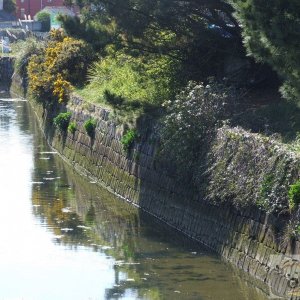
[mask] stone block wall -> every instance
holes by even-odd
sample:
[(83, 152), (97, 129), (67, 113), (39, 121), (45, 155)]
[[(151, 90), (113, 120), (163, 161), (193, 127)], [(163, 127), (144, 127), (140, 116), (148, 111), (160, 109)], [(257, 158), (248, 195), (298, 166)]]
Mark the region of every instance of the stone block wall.
[[(265, 213), (256, 207), (238, 210), (229, 204), (214, 204), (210, 202), (197, 199), (197, 195), (193, 195), (187, 187), (181, 186), (162, 169), (154, 165), (155, 155), (155, 145), (145, 141), (135, 145), (130, 155), (125, 152), (120, 141), (123, 133), (122, 127), (117, 125), (110, 119), (108, 110), (84, 102), (76, 97), (72, 97), (67, 107), (72, 113), (72, 120), (78, 125), (75, 134), (67, 133), (61, 133), (48, 123), (54, 117), (39, 104), (35, 103), (33, 105), (49, 143), (56, 149), (65, 160), (80, 172), (89, 176), (98, 183), (125, 200), (136, 206), (177, 230), (207, 246), (218, 253), (225, 259), (252, 276), (258, 286), (275, 298), (296, 299), (300, 292), (298, 288), (298, 281), (299, 261), (293, 261), (292, 266), (287, 268), (283, 266), (285, 262), (291, 262), (290, 255), (300, 255), (300, 243), (296, 241), (284, 240), (282, 232), (282, 225), (286, 220), (282, 217)], [(91, 117), (95, 118), (97, 122), (95, 138), (91, 139), (87, 134), (83, 126), (84, 122)]]

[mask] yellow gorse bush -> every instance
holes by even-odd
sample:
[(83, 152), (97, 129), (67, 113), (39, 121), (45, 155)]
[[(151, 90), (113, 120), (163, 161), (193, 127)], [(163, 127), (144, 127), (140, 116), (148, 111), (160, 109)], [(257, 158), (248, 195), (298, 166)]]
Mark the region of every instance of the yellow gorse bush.
[(61, 103), (67, 101), (69, 94), (72, 88), (72, 85), (66, 80), (64, 80), (62, 75), (60, 74), (58, 74), (56, 80), (55, 79), (54, 84), (53, 95), (57, 97), (58, 97), (58, 102)]
[(62, 30), (51, 30), (49, 39), (46, 44), (46, 47), (41, 50), (39, 54), (34, 55), (30, 58), (27, 70), (29, 85), (29, 90), (36, 99), (43, 101), (63, 103), (67, 102), (73, 84), (83, 83), (87, 69), (94, 56), (93, 49), (86, 42), (69, 37), (66, 37)]
[(35, 55), (31, 57), (31, 58), (28, 65), (28, 69), (29, 89), (30, 93), (36, 98), (43, 100), (45, 100), (45, 97), (49, 98), (49, 93), (52, 94), (52, 88), (53, 76), (49, 70), (49, 69), (45, 68), (39, 57)]
[(45, 64), (50, 68), (54, 68), (56, 65), (59, 59), (60, 54), (64, 51), (64, 49), (66, 46), (67, 45), (79, 43), (81, 42), (73, 38), (67, 37), (66, 37), (61, 40), (63, 41), (51, 41), (45, 51), (45, 55), (46, 59), (45, 60)]
[(50, 32), (50, 40), (55, 41), (62, 41), (65, 36), (65, 34), (63, 30), (61, 29), (52, 29)]
[[(41, 55), (34, 55), (30, 58), (27, 71), (28, 72), (29, 86), (29, 90), (34, 97), (42, 101), (49, 100), (53, 100), (59, 103), (67, 102), (72, 86), (70, 82), (67, 79), (68, 70), (63, 68), (66, 66), (61, 66), (64, 59), (64, 49), (74, 45), (83, 45), (83, 42), (69, 37), (64, 37), (61, 31), (52, 30), (50, 34), (50, 40), (47, 45), (47, 46)], [(78, 50), (79, 46), (75, 49)]]

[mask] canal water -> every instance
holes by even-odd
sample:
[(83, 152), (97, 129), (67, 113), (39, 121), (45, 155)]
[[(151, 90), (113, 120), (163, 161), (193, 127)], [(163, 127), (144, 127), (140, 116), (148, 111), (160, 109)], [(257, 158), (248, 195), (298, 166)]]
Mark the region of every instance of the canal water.
[(0, 94), (0, 250), (0, 300), (60, 300), (137, 299), (214, 299), (235, 300), (244, 299), (259, 300), (266, 299), (265, 295), (232, 267), (222, 261), (215, 255), (183, 238), (128, 204), (118, 199), (88, 180), (80, 177), (52, 150), (48, 147), (38, 127), (33, 114), (26, 101), (7, 98)]

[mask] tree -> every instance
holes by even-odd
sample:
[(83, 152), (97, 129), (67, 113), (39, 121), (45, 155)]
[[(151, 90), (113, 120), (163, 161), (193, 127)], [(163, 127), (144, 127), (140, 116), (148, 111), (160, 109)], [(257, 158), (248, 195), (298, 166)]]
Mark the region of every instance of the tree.
[(15, 0), (4, 0), (3, 3), (3, 7), (4, 11), (11, 13), (14, 13), (16, 10), (16, 4)]
[[(232, 15), (233, 9), (231, 5), (222, 0), (188, 0), (184, 1), (178, 0), (107, 0), (75, 0), (76, 4), (89, 10), (94, 13), (101, 12), (106, 12), (115, 17), (118, 17), (118, 22), (126, 28), (136, 32), (143, 31), (149, 24), (154, 22), (159, 24), (164, 27), (171, 28), (176, 27), (179, 32), (183, 29), (182, 24), (190, 25), (197, 24), (200, 18), (206, 19), (208, 23), (217, 25), (234, 35), (240, 31), (235, 20)], [(68, 0), (65, 2), (70, 5), (75, 1)]]
[(42, 26), (42, 30), (43, 32), (47, 32), (50, 31), (51, 22), (50, 19), (50, 14), (48, 12), (44, 11), (41, 11), (37, 13), (36, 17), (37, 21), (41, 22)]
[[(223, 71), (223, 65), (226, 56), (236, 53), (240, 55), (243, 51), (240, 34), (240, 28), (232, 15), (233, 11), (232, 6), (222, 0), (188, 0), (184, 1), (178, 0), (74, 0), (82, 9), (82, 17), (80, 21), (72, 21), (67, 17), (64, 23), (68, 33), (80, 34), (82, 38), (92, 36), (106, 36), (100, 40), (115, 44), (119, 47), (127, 48), (130, 52), (138, 49), (137, 53), (156, 53), (171, 56), (175, 59), (180, 60), (185, 67), (184, 78), (204, 81), (207, 76), (217, 75)], [(98, 35), (88, 33), (95, 32), (95, 28), (100, 29)], [(69, 5), (74, 1), (69, 0)]]
[(97, 17), (92, 17), (83, 14), (82, 18), (77, 17), (73, 17), (65, 15), (60, 15), (56, 18), (62, 23), (67, 34), (76, 38), (84, 40), (91, 44), (96, 51), (101, 53), (107, 45), (112, 44), (116, 44), (118, 40), (118, 32), (115, 27), (113, 22), (107, 19), (107, 16)]
[(235, 15), (238, 21), (241, 25), (243, 40), (249, 55), (253, 56), (257, 61), (268, 63), (282, 78), (284, 82), (281, 91), (284, 97), (289, 99), (300, 100), (300, 29), (300, 0), (270, 0), (266, 1), (256, 0), (232, 0), (232, 4), (236, 11)]
[[(135, 37), (142, 37), (146, 31), (150, 29), (155, 30), (169, 30), (176, 33), (178, 36), (189, 34), (191, 37), (199, 32), (204, 25), (214, 25), (219, 27), (225, 32), (238, 39), (240, 34), (240, 29), (236, 21), (232, 16), (233, 10), (232, 6), (222, 0), (189, 0), (185, 1), (177, 0), (74, 0), (80, 6), (89, 17), (108, 15), (114, 18), (117, 23), (127, 35), (131, 35)], [(70, 0), (66, 0), (67, 4), (71, 5), (74, 1)]]

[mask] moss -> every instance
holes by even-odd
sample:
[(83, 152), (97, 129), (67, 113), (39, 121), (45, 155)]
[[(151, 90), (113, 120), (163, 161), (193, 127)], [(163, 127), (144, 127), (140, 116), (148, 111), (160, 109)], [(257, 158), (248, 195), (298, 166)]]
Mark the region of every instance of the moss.
[(77, 126), (76, 122), (72, 121), (74, 122), (70, 122), (68, 126), (68, 131), (72, 134), (74, 135), (77, 128)]
[(128, 152), (130, 150), (138, 136), (137, 131), (134, 129), (129, 129), (123, 136), (121, 140), (122, 146), (123, 144), (123, 149)]
[(92, 118), (91, 118), (86, 121), (85, 122), (83, 126), (90, 138), (94, 138), (95, 134), (96, 122), (96, 120)]
[(70, 120), (72, 115), (71, 112), (64, 112), (66, 113), (61, 113), (56, 116), (53, 120), (54, 125), (61, 131), (64, 132), (66, 131), (69, 125)]

